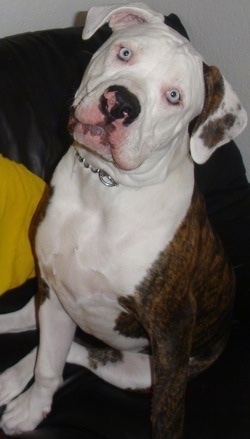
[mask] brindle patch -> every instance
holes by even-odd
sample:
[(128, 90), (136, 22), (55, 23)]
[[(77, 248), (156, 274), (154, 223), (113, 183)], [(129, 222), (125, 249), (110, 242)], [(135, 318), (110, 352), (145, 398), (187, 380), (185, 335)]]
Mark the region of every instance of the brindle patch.
[[(116, 328), (121, 321), (120, 330), (124, 333), (138, 335), (142, 334), (151, 336), (151, 332), (157, 328), (161, 332), (171, 331), (178, 322), (183, 323), (193, 319), (192, 315), (195, 314), (195, 326), (192, 343), (192, 353), (203, 356), (205, 351), (209, 357), (208, 351), (211, 347), (217, 345), (218, 340), (224, 341), (232, 309), (234, 293), (234, 276), (232, 268), (228, 262), (221, 242), (212, 230), (207, 217), (203, 199), (195, 189), (190, 208), (183, 222), (177, 231), (175, 237), (150, 268), (146, 277), (136, 288), (136, 292), (134, 296), (120, 298), (119, 302), (129, 313), (117, 317)], [(138, 323), (134, 323), (134, 318)]]
[[(192, 201), (186, 216), (176, 233), (172, 241), (159, 256), (157, 261), (152, 265), (143, 281), (136, 288), (135, 294), (126, 298), (121, 298), (119, 302), (143, 327), (149, 336), (153, 357), (153, 387), (152, 420), (154, 431), (158, 432), (160, 437), (180, 437), (184, 413), (185, 392), (188, 376), (192, 376), (211, 364), (223, 349), (229, 329), (234, 293), (234, 276), (232, 268), (228, 263), (220, 240), (214, 235), (207, 218), (204, 202), (199, 193), (195, 189)], [(189, 365), (190, 357), (194, 358)], [(124, 328), (127, 316), (124, 320)]]
[(205, 125), (201, 134), (200, 137), (204, 141), (204, 145), (208, 147), (209, 148), (216, 146), (225, 136), (225, 131), (226, 131), (231, 128), (234, 124), (236, 119), (235, 115), (228, 113), (230, 114), (225, 114), (224, 116), (219, 119), (216, 119), (212, 121), (210, 121)]
[[(122, 335), (127, 337), (136, 338), (148, 338), (148, 336), (145, 330), (141, 324), (137, 321), (131, 313), (127, 312), (121, 312), (119, 316), (117, 318), (115, 322), (114, 330), (119, 332)], [(129, 299), (126, 297), (120, 297), (118, 300), (119, 304), (125, 308), (126, 310), (126, 304)]]
[(193, 132), (197, 131), (200, 126), (204, 124), (204, 123), (211, 115), (215, 113), (222, 104), (223, 99), (224, 95), (224, 83), (223, 78), (218, 68), (214, 66), (210, 66), (210, 67), (203, 63), (204, 80), (205, 88), (205, 96), (204, 105), (201, 114), (196, 118), (192, 128)]
[(50, 298), (49, 287), (45, 280), (40, 277), (39, 276), (38, 285), (38, 293), (39, 306), (43, 304), (45, 301), (45, 300)]
[(46, 214), (47, 208), (52, 198), (54, 192), (54, 188), (52, 186), (48, 186), (46, 185), (42, 196), (34, 214), (31, 223), (29, 231), (29, 236), (32, 246), (33, 249), (34, 247), (35, 235), (36, 235), (37, 229), (39, 225), (44, 218)]
[(88, 358), (91, 369), (95, 370), (99, 367), (101, 366), (105, 366), (106, 364), (111, 363), (121, 362), (123, 358), (122, 352), (118, 350), (108, 347), (106, 348), (87, 348), (88, 352)]
[(215, 113), (221, 105), (224, 95), (225, 91), (224, 86), (224, 81), (222, 76), (219, 70), (216, 66), (207, 66), (204, 62), (203, 67), (205, 86), (205, 105), (203, 110), (206, 116), (206, 119), (211, 115)]
[(35, 249), (35, 238), (39, 225), (44, 218), (46, 214), (47, 208), (52, 198), (54, 192), (54, 188), (46, 185), (42, 196), (34, 214), (32, 218), (29, 230), (29, 237), (31, 245), (32, 252), (34, 258), (36, 271), (39, 277), (39, 271), (36, 254)]
[(43, 194), (34, 214), (31, 223), (29, 231), (29, 238), (31, 243), (31, 247), (35, 263), (35, 267), (38, 278), (38, 307), (49, 297), (49, 288), (46, 282), (42, 279), (40, 275), (38, 263), (35, 250), (35, 239), (36, 233), (40, 223), (44, 218), (46, 214), (47, 208), (52, 198), (54, 191), (54, 187), (46, 185)]
[(40, 222), (45, 218), (47, 210), (48, 207), (51, 202), (52, 198), (53, 197), (55, 188), (53, 186), (49, 185), (47, 191), (46, 197), (44, 197), (42, 204), (40, 207), (39, 212), (39, 218)]

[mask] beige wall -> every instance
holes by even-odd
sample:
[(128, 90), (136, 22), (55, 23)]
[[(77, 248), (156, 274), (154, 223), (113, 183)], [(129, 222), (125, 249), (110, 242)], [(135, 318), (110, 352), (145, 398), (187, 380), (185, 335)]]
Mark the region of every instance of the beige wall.
[[(250, 10), (250, 0), (147, 0), (148, 4), (166, 14), (174, 12), (180, 16), (190, 36), (192, 43), (203, 56), (208, 63), (218, 65), (224, 74), (240, 96), (250, 116), (250, 28), (249, 24)], [(81, 18), (80, 11), (88, 9), (91, 5), (121, 3), (128, 3), (122, 0), (0, 0), (0, 36), (8, 35), (22, 32), (57, 27), (65, 27), (80, 23)], [(237, 141), (243, 156), (248, 173), (250, 178), (250, 122), (248, 127), (239, 137)]]

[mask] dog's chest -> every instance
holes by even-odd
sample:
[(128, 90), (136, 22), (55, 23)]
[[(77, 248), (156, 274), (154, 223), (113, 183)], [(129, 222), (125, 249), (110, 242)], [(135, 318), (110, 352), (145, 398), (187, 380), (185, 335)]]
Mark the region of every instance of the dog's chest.
[(64, 172), (62, 177), (63, 166), (59, 165), (54, 178), (55, 190), (45, 218), (39, 228), (37, 236), (37, 251), (41, 272), (47, 283), (54, 289), (68, 312), (83, 329), (95, 334), (107, 330), (107, 336), (102, 338), (109, 339), (108, 332), (113, 328), (115, 320), (122, 311), (117, 299), (122, 296), (133, 295), (137, 286), (145, 277), (151, 265), (172, 238), (178, 226), (184, 217), (190, 202), (191, 190), (179, 196), (179, 204), (174, 201), (173, 186), (168, 196), (161, 194), (161, 187), (134, 190), (121, 188), (108, 188), (102, 185), (94, 174), (87, 173), (80, 176), (71, 172)]

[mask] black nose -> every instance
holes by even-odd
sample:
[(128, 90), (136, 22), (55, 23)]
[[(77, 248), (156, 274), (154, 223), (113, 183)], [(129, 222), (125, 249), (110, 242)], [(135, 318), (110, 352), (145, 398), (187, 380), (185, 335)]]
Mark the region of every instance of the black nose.
[(101, 111), (107, 116), (109, 123), (117, 119), (124, 119), (123, 124), (128, 125), (134, 121), (138, 116), (141, 110), (141, 107), (138, 98), (125, 87), (117, 85), (113, 85), (108, 88), (101, 97), (100, 104)]

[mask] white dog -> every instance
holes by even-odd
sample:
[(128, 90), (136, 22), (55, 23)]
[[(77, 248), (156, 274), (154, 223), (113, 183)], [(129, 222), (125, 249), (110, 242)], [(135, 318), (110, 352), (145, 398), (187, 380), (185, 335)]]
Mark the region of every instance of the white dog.
[[(83, 38), (89, 38), (104, 22), (108, 22), (114, 33), (93, 56), (76, 94), (69, 125), (75, 141), (57, 167), (52, 180), (52, 192), (45, 216), (39, 226), (36, 239), (36, 248), (41, 278), (39, 318), (40, 342), (37, 356), (35, 350), (0, 377), (0, 404), (7, 404), (0, 426), (9, 434), (32, 429), (50, 412), (53, 395), (62, 382), (62, 373), (65, 361), (81, 364), (109, 382), (122, 388), (145, 389), (153, 384), (152, 425), (154, 438), (181, 438), (183, 422), (185, 391), (188, 377), (204, 369), (218, 357), (226, 342), (234, 293), (234, 277), (220, 243), (209, 227), (202, 199), (195, 186), (191, 156), (196, 163), (204, 163), (216, 149), (241, 132), (246, 123), (246, 114), (233, 90), (216, 67), (208, 67), (186, 39), (164, 24), (164, 15), (153, 11), (145, 5), (140, 3), (125, 6), (92, 8), (87, 17)], [(0, 321), (0, 331), (18, 330), (26, 326), (27, 316), (34, 315), (33, 302), (12, 317), (4, 315)], [(76, 325), (103, 341), (107, 349), (87, 348), (73, 342)], [(16, 398), (32, 376), (35, 362), (35, 382), (27, 391)], [(196, 117), (190, 139), (189, 125)], [(36, 324), (34, 316), (29, 327)]]

